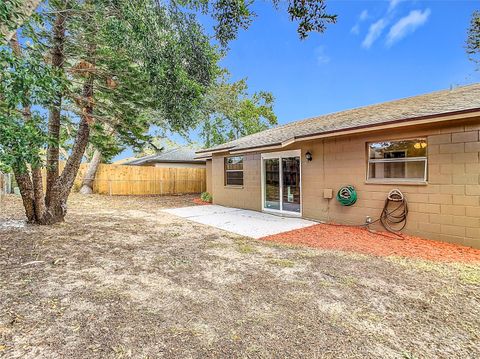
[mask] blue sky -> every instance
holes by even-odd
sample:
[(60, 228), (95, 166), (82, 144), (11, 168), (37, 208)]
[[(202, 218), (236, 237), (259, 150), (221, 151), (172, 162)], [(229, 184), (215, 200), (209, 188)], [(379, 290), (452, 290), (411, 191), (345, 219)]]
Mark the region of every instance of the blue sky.
[(465, 42), (467, 30), (473, 9), (480, 9), (479, 1), (411, 1), (407, 0), (363, 1), (327, 0), (327, 11), (338, 14), (338, 23), (329, 26), (324, 34), (312, 34), (307, 40), (299, 40), (296, 31), (296, 24), (289, 21), (286, 9), (275, 10), (270, 1), (259, 0), (252, 6), (257, 16), (249, 29), (240, 32), (237, 39), (230, 44), (230, 51), (222, 63), (232, 74), (234, 81), (246, 77), (251, 91), (266, 90), (272, 92), (276, 99), (275, 109), (280, 124), (309, 117), (385, 101), (401, 98), (480, 81), (480, 74), (465, 53)]

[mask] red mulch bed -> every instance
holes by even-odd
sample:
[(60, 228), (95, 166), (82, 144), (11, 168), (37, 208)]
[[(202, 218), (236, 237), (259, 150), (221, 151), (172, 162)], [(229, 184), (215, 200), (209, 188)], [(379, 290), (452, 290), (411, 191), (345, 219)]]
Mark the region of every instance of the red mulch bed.
[(199, 198), (195, 198), (191, 201), (198, 205), (211, 205), (211, 203), (210, 202), (206, 202), (202, 200)]
[(364, 228), (337, 225), (319, 224), (313, 226), (265, 237), (261, 240), (281, 242), (287, 244), (304, 245), (312, 247), (369, 254), (380, 256), (397, 256), (418, 258), (435, 261), (454, 262), (480, 262), (480, 250), (453, 244), (418, 238), (404, 235), (404, 239), (400, 239), (389, 233), (373, 233)]

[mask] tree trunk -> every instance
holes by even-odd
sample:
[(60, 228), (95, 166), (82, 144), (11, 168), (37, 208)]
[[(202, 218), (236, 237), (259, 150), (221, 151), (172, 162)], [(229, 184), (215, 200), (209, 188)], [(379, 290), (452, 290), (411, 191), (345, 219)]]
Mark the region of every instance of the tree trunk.
[(19, 187), (25, 211), (26, 216), (29, 223), (35, 223), (36, 221), (35, 206), (35, 202), (34, 198), (32, 180), (31, 182), (30, 176), (28, 172), (23, 172), (18, 169), (14, 169), (14, 173), (16, 181)]
[[(49, 133), (56, 143), (49, 146), (47, 156), (47, 190), (45, 196), (43, 190), (41, 167), (31, 167), (31, 178), (26, 165), (17, 167), (14, 172), (18, 182), (28, 222), (39, 224), (53, 224), (63, 221), (67, 211), (67, 200), (80, 166), (89, 139), (90, 131), (89, 124), (92, 120), (93, 108), (94, 80), (94, 73), (89, 73), (83, 87), (83, 103), (82, 114), (73, 148), (60, 177), (58, 168), (59, 152), (60, 122), (61, 101), (63, 94), (59, 93), (57, 99), (50, 110), (49, 127)], [(56, 67), (62, 71), (65, 58), (63, 51), (63, 44), (65, 40), (65, 12), (59, 11), (52, 30), (53, 34), (52, 63)], [(21, 49), (16, 38), (11, 41), (12, 49), (21, 55)], [(91, 45), (88, 50), (88, 54), (94, 64), (95, 46)], [(24, 110), (25, 121), (29, 121), (31, 117), (30, 110), (27, 106)]]
[(32, 180), (34, 197), (35, 207), (35, 213), (37, 221), (41, 222), (46, 213), (45, 199), (44, 195), (41, 168), (37, 167), (32, 169)]
[[(42, 224), (51, 224), (63, 221), (67, 211), (67, 200), (76, 177), (89, 140), (90, 130), (89, 124), (93, 113), (94, 74), (90, 73), (85, 81), (83, 88), (83, 99), (85, 104), (82, 111), (82, 114), (73, 148), (64, 168), (62, 173), (58, 179), (53, 185), (48, 195), (47, 215), (44, 219)], [(95, 48), (93, 45), (89, 50), (89, 54), (94, 57)]]
[[(59, 174), (59, 148), (61, 117), (62, 94), (59, 93), (50, 110), (48, 126), (49, 137), (55, 139), (55, 142), (48, 145), (47, 158), (46, 203), (48, 207), (50, 200), (50, 193), (54, 184), (58, 180)], [(63, 69), (65, 58), (64, 53), (64, 49), (66, 21), (66, 12), (59, 11), (56, 16), (53, 31), (53, 46), (51, 51), (52, 59), (52, 66), (62, 71)]]
[(75, 142), (70, 156), (60, 177), (60, 181), (64, 187), (63, 192), (64, 195), (68, 195), (72, 187), (77, 174), (89, 140), (90, 130), (89, 124), (92, 120), (91, 119), (93, 112), (93, 101), (92, 101), (94, 93), (94, 75), (90, 73), (84, 84), (83, 89), (83, 97), (86, 103), (84, 107)]
[[(51, 224), (63, 221), (67, 211), (67, 200), (80, 166), (81, 162), (83, 156), (89, 140), (90, 129), (86, 119), (82, 116), (72, 152), (61, 175), (52, 188), (50, 193), (49, 204), (47, 210), (47, 217), (39, 224)], [(93, 84), (91, 87), (93, 92)]]
[[(60, 130), (61, 123), (60, 121), (63, 93), (58, 93), (50, 109), (48, 125), (48, 131), (49, 135), (55, 142), (49, 143), (47, 153), (47, 164), (46, 168), (47, 172), (45, 196), (43, 193), (43, 187), (39, 181), (35, 187), (36, 171), (32, 170), (32, 176), (34, 184), (34, 188), (39, 192), (35, 195), (36, 204), (40, 207), (44, 209), (44, 215), (36, 217), (36, 223), (41, 224), (52, 224), (62, 222), (66, 214), (66, 203), (68, 196), (68, 192), (64, 197), (63, 192), (63, 187), (59, 173), (59, 164)], [(65, 59), (64, 49), (67, 15), (67, 11), (58, 11), (55, 20), (52, 30), (52, 46), (51, 50), (52, 60), (52, 66), (60, 71), (63, 71)], [(41, 209), (38, 209), (39, 214)]]
[[(32, 14), (39, 5), (42, 0), (25, 0), (19, 7), (16, 11), (21, 16), (15, 21), (18, 29)], [(5, 25), (0, 25), (0, 34), (3, 38), (6, 43), (10, 41), (16, 33), (17, 29), (13, 29), (9, 28)]]
[[(31, 223), (41, 221), (45, 214), (45, 200), (43, 192), (43, 188), (41, 168), (39, 167), (32, 168), (31, 172), (32, 176), (26, 171), (26, 165), (23, 171), (18, 170), (14, 171), (23, 201), (28, 222)], [(19, 43), (17, 34), (15, 34), (11, 37), (10, 44), (12, 50), (17, 57), (22, 57), (22, 50)], [(23, 112), (23, 117), (26, 123), (31, 122), (31, 109), (29, 105), (24, 105)], [(38, 157), (38, 161), (40, 164), (40, 160)]]
[(91, 160), (90, 161), (88, 169), (84, 177), (80, 191), (81, 194), (92, 194), (93, 192), (93, 187), (94, 179), (100, 163), (101, 161), (101, 156), (102, 158), (101, 152), (97, 149), (95, 149), (94, 153)]

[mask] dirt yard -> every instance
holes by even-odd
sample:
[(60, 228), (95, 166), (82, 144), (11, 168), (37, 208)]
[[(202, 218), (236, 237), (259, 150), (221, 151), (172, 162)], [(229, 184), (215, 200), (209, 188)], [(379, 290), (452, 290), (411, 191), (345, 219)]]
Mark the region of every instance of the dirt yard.
[(252, 240), (161, 213), (162, 208), (192, 205), (192, 197), (136, 198), (73, 195), (69, 205), (70, 211), (64, 224), (49, 227), (21, 226), (16, 220), (24, 218), (18, 198), (6, 198), (0, 204), (0, 357), (12, 358), (359, 358), (480, 358), (480, 268), (478, 264), (444, 263), (394, 257), (382, 257), (329, 250), (289, 246), (268, 241)]

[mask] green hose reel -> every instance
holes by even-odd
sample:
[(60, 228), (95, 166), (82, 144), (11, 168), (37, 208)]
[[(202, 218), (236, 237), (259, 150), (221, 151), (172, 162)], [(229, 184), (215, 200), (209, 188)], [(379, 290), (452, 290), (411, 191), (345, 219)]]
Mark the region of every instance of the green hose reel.
[(349, 186), (342, 187), (338, 192), (336, 198), (339, 203), (343, 206), (352, 206), (357, 200), (357, 193), (355, 189), (352, 185), (347, 185)]

